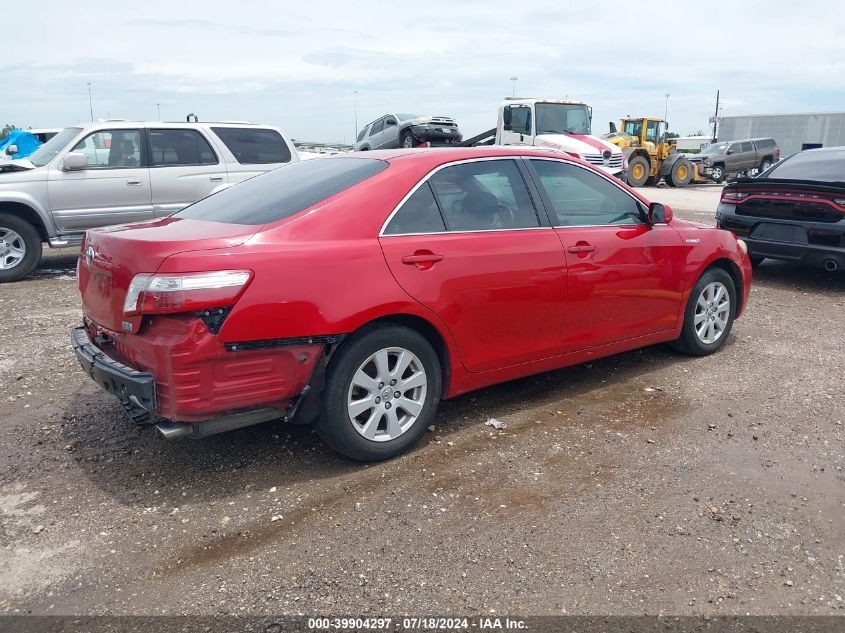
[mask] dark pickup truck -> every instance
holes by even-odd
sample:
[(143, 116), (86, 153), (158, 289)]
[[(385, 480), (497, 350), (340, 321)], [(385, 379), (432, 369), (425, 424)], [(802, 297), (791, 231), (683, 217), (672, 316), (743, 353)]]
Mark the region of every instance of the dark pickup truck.
[(763, 172), (780, 159), (780, 149), (773, 138), (757, 138), (753, 139), (720, 142), (710, 145), (704, 149), (699, 154), (689, 157), (690, 161), (698, 165), (698, 172), (717, 182), (723, 182), (729, 174), (743, 173), (751, 175), (754, 169)]

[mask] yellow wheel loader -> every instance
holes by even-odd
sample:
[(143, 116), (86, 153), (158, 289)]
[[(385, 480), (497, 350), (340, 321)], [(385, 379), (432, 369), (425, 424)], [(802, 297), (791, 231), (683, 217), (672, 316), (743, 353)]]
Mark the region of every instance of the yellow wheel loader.
[(628, 116), (622, 119), (620, 123), (621, 130), (617, 130), (614, 123), (610, 122), (610, 132), (602, 137), (621, 148), (628, 164), (627, 183), (635, 187), (646, 185), (655, 186), (662, 176), (668, 185), (675, 187), (682, 187), (694, 182), (705, 182), (709, 179), (698, 173), (696, 165), (690, 162), (686, 156), (677, 152), (675, 144), (666, 140), (666, 123), (663, 119), (642, 117), (636, 118)]

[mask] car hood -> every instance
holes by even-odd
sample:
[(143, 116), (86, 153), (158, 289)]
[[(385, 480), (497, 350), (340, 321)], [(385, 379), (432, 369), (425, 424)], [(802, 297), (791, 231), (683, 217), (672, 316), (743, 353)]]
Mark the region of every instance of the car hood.
[(541, 134), (536, 137), (535, 145), (550, 148), (573, 152), (581, 155), (596, 154), (602, 154), (606, 149), (613, 154), (622, 154), (621, 149), (617, 146), (607, 141), (594, 136), (587, 135), (567, 134)]
[(29, 160), (24, 158), (25, 159), (18, 159), (0, 160), (0, 178), (7, 179), (9, 174), (19, 173), (38, 169)]
[(679, 219), (677, 218), (673, 218), (672, 223), (673, 226), (678, 229), (695, 229), (714, 230), (718, 228), (715, 226), (706, 224), (690, 220)]

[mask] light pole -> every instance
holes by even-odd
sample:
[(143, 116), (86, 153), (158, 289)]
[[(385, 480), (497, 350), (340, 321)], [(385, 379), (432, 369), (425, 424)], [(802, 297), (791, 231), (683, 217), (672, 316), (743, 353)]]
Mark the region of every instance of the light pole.
[(354, 92), (354, 109), (355, 131), (355, 138), (357, 142), (358, 130), (357, 106), (357, 96), (358, 92), (356, 89)]
[(664, 121), (668, 123), (667, 119), (668, 117), (668, 105), (669, 97), (671, 96), (670, 93), (665, 93), (665, 97), (666, 101), (665, 102)]
[(89, 103), (89, 110), (90, 116), (92, 123), (94, 120), (93, 114), (92, 99), (92, 94), (91, 90), (92, 82), (88, 81), (90, 82), (87, 82), (88, 89)]
[(158, 120), (161, 121), (161, 114), (160, 107), (160, 103), (157, 103), (156, 106), (157, 106), (158, 116)]
[(512, 97), (515, 97), (515, 87), (517, 80), (518, 82), (518, 77), (514, 76), (513, 75), (510, 79), (512, 82)]

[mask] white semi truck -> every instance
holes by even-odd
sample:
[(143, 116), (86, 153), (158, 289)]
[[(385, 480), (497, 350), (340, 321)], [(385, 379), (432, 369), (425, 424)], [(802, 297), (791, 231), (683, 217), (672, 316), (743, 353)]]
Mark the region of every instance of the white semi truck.
[(507, 98), (499, 107), (496, 127), (464, 141), (462, 145), (467, 146), (487, 144), (492, 145), (513, 145), (536, 146), (566, 153), (586, 161), (603, 171), (624, 181), (627, 175), (627, 163), (620, 148), (593, 135), (591, 130), (592, 110), (588, 105), (576, 101), (528, 98)]

